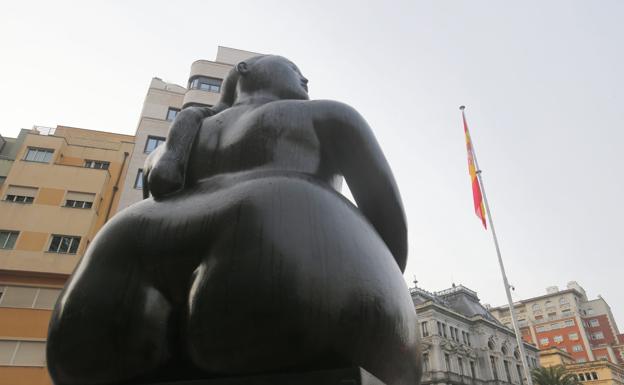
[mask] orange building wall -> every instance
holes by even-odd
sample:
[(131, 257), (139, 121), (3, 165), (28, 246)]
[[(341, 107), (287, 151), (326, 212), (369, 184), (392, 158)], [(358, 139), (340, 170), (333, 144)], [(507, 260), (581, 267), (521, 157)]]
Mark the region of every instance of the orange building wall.
[[(594, 345), (609, 344), (616, 344), (617, 342), (616, 337), (613, 332), (610, 326), (609, 320), (606, 314), (589, 317), (584, 317), (583, 320), (586, 324), (586, 330), (588, 334), (588, 338), (592, 333), (602, 332), (604, 337), (603, 339), (590, 339), (590, 344)], [(593, 319), (597, 319), (600, 326), (592, 327), (589, 321)]]
[[(589, 361), (589, 357), (581, 335), (582, 331), (574, 318), (569, 318), (555, 321), (561, 323), (567, 320), (574, 320), (574, 326), (567, 327), (541, 332), (537, 332), (537, 326), (544, 325), (549, 325), (554, 322), (548, 322), (535, 325), (535, 331), (537, 338), (536, 343), (540, 349), (551, 348), (549, 347), (565, 348), (566, 350), (575, 360), (582, 359)], [(583, 351), (579, 352), (573, 352), (573, 345), (580, 345), (583, 347)], [(549, 345), (542, 345), (539, 340), (543, 338), (549, 338)], [(569, 335), (572, 333), (577, 333), (579, 339), (575, 340), (570, 340)], [(554, 337), (559, 335), (563, 337), (563, 341), (559, 343), (554, 342)]]
[(3, 337), (9, 337), (30, 338), (43, 339), (47, 338), (47, 330), (52, 311), (51, 310), (31, 309), (0, 307), (0, 328)]
[(29, 367), (7, 366), (0, 366), (0, 385), (52, 385), (52, 382), (47, 372), (47, 368), (43, 367)]

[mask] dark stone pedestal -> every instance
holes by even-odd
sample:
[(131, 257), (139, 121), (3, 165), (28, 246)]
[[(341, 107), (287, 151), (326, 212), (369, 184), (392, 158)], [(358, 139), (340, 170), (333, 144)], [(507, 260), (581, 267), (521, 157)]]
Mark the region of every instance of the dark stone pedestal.
[(176, 382), (157, 383), (152, 385), (386, 385), (380, 380), (361, 368), (346, 368), (344, 369), (311, 372), (279, 374), (244, 377), (236, 377), (206, 380), (199, 380)]

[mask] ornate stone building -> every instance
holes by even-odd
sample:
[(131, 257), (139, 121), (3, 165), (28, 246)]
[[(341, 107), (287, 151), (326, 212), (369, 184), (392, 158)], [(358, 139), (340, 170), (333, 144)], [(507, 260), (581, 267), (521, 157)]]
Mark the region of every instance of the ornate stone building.
[[(495, 319), (480, 302), (477, 293), (461, 285), (454, 286), (449, 289), (432, 293), (417, 287), (411, 289), (412, 298), (419, 318), (419, 329), (422, 337), (423, 367), (422, 385), (465, 384), (477, 385), (484, 384), (526, 384), (519, 352), (514, 332)], [(538, 367), (538, 349), (532, 345), (524, 344), (530, 367)]]

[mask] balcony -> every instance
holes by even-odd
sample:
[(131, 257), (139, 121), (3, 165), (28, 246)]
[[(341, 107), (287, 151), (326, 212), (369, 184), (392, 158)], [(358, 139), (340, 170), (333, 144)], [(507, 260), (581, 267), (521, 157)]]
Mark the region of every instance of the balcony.
[(450, 372), (441, 372), (439, 371), (435, 372), (429, 371), (431, 372), (424, 372), (422, 376), (421, 385), (436, 384), (470, 385), (510, 385), (510, 383), (498, 380), (484, 380), (473, 378), (472, 377)]

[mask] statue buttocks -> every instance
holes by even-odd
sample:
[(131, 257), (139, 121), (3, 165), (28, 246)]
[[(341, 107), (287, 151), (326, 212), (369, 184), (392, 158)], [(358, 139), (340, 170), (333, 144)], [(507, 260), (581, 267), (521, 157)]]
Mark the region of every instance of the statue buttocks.
[[(416, 313), (402, 275), (407, 258), (407, 231), (401, 199), (391, 171), (367, 122), (350, 107), (336, 102), (308, 100), (306, 80), (293, 63), (278, 56), (259, 56), (239, 64), (225, 80), (221, 103), (213, 108), (188, 108), (178, 113), (165, 144), (152, 153), (146, 162), (144, 192), (153, 195), (120, 212), (98, 232), (64, 290), (51, 316), (47, 348), (48, 367), (55, 385), (126, 384), (360, 366), (390, 385), (417, 385), (420, 375)], [(335, 177), (345, 177), (358, 206), (341, 196), (331, 183)]]

